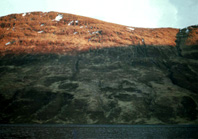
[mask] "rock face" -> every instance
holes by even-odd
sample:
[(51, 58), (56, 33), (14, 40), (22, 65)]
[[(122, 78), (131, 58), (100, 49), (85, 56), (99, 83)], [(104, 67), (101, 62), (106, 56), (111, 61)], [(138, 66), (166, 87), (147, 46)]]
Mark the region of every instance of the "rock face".
[[(36, 51), (30, 54), (28, 48), (27, 51), (18, 51), (15, 54), (12, 48), (8, 54), (1, 50), (2, 54), (0, 61), (0, 123), (53, 123), (76, 124), (198, 124), (198, 63), (197, 58), (198, 46), (196, 42), (196, 36), (197, 26), (192, 26), (179, 31), (168, 42), (176, 41), (173, 45), (162, 43), (158, 39), (156, 44), (147, 44), (148, 40), (144, 39), (141, 43), (128, 45), (124, 47), (120, 46), (105, 48), (96, 45), (98, 48), (88, 47), (88, 51), (79, 51), (79, 49), (73, 54), (61, 54), (56, 51), (49, 53), (43, 53), (46, 51)], [(162, 29), (172, 34), (171, 30), (175, 32), (177, 29)], [(21, 46), (13, 43), (10, 47), (16, 48)], [(148, 29), (141, 29), (144, 34)], [(171, 36), (164, 36), (165, 39)], [(110, 43), (107, 39), (105, 43)], [(68, 21), (67, 25), (72, 21)], [(67, 23), (65, 21), (61, 24)]]

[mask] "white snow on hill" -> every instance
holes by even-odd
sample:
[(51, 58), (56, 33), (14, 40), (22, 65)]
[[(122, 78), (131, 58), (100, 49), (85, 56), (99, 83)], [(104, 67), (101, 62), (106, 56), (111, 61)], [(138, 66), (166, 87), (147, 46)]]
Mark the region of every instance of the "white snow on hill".
[(128, 27), (128, 29), (132, 30), (136, 30), (134, 28), (130, 27)]
[(42, 33), (44, 31), (38, 31), (38, 33)]
[(21, 15), (24, 16), (22, 17), (26, 16), (26, 13), (25, 13)]
[(184, 32), (189, 33), (189, 29), (185, 29), (187, 30)]
[(8, 45), (12, 43), (10, 42), (9, 42), (4, 45)]
[(63, 15), (59, 14), (58, 15), (55, 19), (55, 21), (60, 21), (63, 17)]
[(68, 25), (70, 26), (74, 21), (71, 21)]

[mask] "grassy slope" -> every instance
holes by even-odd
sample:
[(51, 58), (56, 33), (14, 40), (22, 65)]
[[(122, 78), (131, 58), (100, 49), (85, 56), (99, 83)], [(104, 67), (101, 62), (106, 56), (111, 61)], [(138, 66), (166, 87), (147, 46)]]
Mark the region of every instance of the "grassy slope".
[[(39, 12), (34, 12), (32, 13), (28, 13), (24, 16), (21, 14), (14, 14), (3, 17), (0, 18), (0, 53), (3, 54), (15, 52), (16, 53), (64, 53), (79, 50), (77, 51), (82, 51), (87, 50), (91, 47), (109, 47), (114, 46), (141, 45), (158, 45), (175, 46), (176, 35), (179, 31), (178, 29), (168, 28), (149, 29), (143, 28), (134, 28), (134, 30), (129, 29), (129, 27), (111, 23), (106, 22), (86, 17), (63, 13), (51, 12), (47, 13)], [(59, 13), (64, 17), (59, 21), (54, 20)], [(70, 25), (67, 25), (72, 21), (78, 21), (78, 23), (74, 22)], [(92, 33), (97, 31), (102, 31), (102, 33)], [(11, 44), (6, 45), (9, 41)], [(44, 31), (40, 34), (39, 31)], [(144, 42), (141, 40), (144, 39)], [(88, 40), (91, 38), (89, 42)]]

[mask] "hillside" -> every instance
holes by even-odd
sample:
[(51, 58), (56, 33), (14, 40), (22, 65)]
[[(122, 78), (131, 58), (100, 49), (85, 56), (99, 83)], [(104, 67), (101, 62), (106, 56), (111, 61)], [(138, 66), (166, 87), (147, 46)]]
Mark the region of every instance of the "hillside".
[(71, 124), (198, 124), (198, 34), (198, 26), (192, 26), (182, 29), (165, 28), (151, 29), (124, 26), (105, 22), (90, 18), (69, 14), (53, 12), (45, 13), (37, 12), (22, 14), (13, 14), (0, 18), (0, 124), (21, 123), (35, 123), (44, 124), (48, 123)]
[(12, 52), (17, 53), (65, 53), (73, 51), (82, 51), (97, 47), (123, 46), (134, 45), (161, 45), (176, 46), (175, 39), (176, 41), (176, 35), (179, 30), (171, 28), (164, 28), (154, 29), (138, 28), (109, 23), (102, 21), (86, 17), (69, 14), (53, 12), (46, 13), (40, 12), (31, 12), (33, 13), (14, 14), (3, 17), (0, 18), (0, 40), (1, 38), (0, 46), (0, 50), (1, 54), (12, 53)]

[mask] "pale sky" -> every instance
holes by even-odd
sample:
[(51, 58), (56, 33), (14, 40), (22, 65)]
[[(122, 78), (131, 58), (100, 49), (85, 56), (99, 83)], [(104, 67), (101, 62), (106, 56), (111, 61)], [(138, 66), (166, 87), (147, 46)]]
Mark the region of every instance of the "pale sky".
[(0, 16), (3, 16), (14, 13), (20, 13), (36, 11), (44, 11), (42, 12), (54, 11), (75, 14), (94, 18), (109, 22), (130, 26), (139, 27), (147, 27), (151, 28), (166, 27), (183, 28), (192, 25), (198, 25), (198, 0), (96, 0), (38, 0), (0, 0)]

